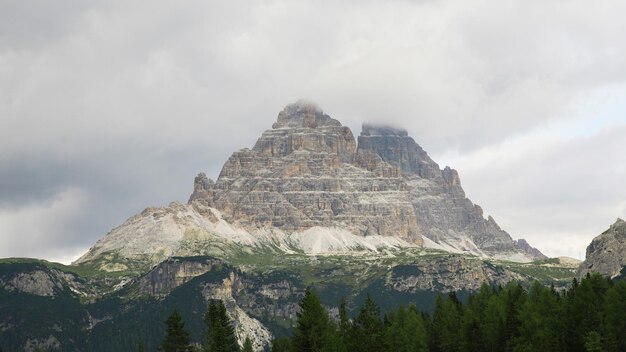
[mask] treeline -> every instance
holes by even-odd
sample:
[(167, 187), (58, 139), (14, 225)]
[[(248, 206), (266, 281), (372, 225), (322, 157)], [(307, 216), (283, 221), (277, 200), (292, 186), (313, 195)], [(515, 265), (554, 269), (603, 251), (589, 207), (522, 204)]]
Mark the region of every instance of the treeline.
[[(349, 318), (345, 300), (340, 301), (338, 317), (331, 317), (315, 293), (309, 288), (300, 303), (300, 311), (291, 337), (278, 337), (272, 343), (271, 352), (331, 351), (336, 352), (462, 352), (495, 351), (520, 352), (532, 351), (611, 352), (626, 351), (626, 281), (614, 282), (599, 275), (588, 275), (580, 282), (574, 280), (570, 289), (559, 293), (536, 282), (527, 290), (519, 284), (512, 283), (504, 287), (491, 287), (485, 284), (464, 303), (453, 293), (438, 296), (432, 314), (417, 310), (415, 306), (399, 307), (382, 315), (379, 306), (368, 296), (353, 318)], [(252, 344), (248, 338), (243, 347), (239, 347), (222, 301), (211, 300), (205, 318), (206, 329), (201, 351), (221, 352), (252, 351)], [(160, 349), (167, 352), (199, 350), (191, 347), (180, 316), (175, 311), (167, 321), (167, 333)]]
[(338, 321), (330, 317), (313, 291), (308, 290), (300, 304), (301, 309), (292, 337), (285, 337), (274, 340), (271, 350), (277, 352), (321, 351), (354, 352), (399, 352), (420, 351), (443, 352), (507, 351), (517, 352), (528, 351), (626, 351), (626, 281), (615, 283), (599, 275), (588, 275), (580, 283), (574, 280), (571, 289), (561, 293), (535, 282), (528, 291), (518, 284), (510, 284), (503, 288), (483, 285), (479, 291), (470, 295), (466, 303), (461, 302), (454, 293), (438, 297), (432, 315), (419, 311), (413, 306), (396, 308), (382, 316), (377, 305), (369, 296), (358, 310), (358, 314), (351, 320), (347, 315), (345, 301), (341, 301)]

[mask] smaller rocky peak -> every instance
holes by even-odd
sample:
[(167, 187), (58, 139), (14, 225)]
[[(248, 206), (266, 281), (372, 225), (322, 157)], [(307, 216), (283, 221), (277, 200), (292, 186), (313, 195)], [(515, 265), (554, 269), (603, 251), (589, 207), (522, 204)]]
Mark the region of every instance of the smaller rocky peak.
[(528, 254), (536, 260), (541, 259), (547, 259), (548, 257), (543, 254), (540, 250), (536, 248), (531, 246), (525, 239), (521, 238), (515, 241), (520, 249), (525, 253)]
[(626, 221), (620, 218), (617, 218), (616, 222), (612, 225), (611, 225), (609, 230), (615, 231), (619, 230), (622, 232), (626, 231)]
[(460, 178), (457, 171), (453, 169), (448, 166), (447, 166), (442, 170), (442, 174), (444, 179), (448, 185), (453, 186), (459, 186), (461, 185)]
[(361, 136), (391, 136), (404, 137), (408, 137), (408, 132), (404, 129), (399, 128), (386, 125), (380, 125), (369, 123), (364, 123), (362, 126)]
[(404, 176), (416, 175), (423, 178), (433, 179), (434, 178), (441, 178), (441, 173), (439, 167), (417, 143), (408, 134), (406, 130), (400, 128), (383, 125), (364, 123), (362, 126), (362, 131), (358, 138), (358, 151), (364, 151), (371, 150), (380, 156), (382, 160), (390, 164), (399, 168)]
[(313, 129), (324, 126), (333, 126), (338, 127), (342, 126), (340, 122), (332, 118), (321, 110), (316, 104), (302, 100), (298, 100), (297, 102), (286, 106), (278, 115), (277, 122), (273, 124), (272, 129), (291, 128), (313, 128)]
[(207, 206), (212, 206), (214, 195), (215, 197), (215, 183), (212, 179), (208, 178), (204, 172), (200, 172), (194, 179), (194, 190), (188, 202), (190, 204), (194, 201), (202, 201), (200, 202)]
[(211, 188), (215, 183), (212, 179), (208, 178), (206, 174), (203, 172), (201, 172), (195, 177), (194, 182), (194, 189), (197, 190), (207, 190)]
[(594, 271), (610, 277), (614, 277), (620, 274), (621, 270), (626, 266), (626, 222), (618, 217), (615, 223), (611, 225), (608, 229), (598, 236), (593, 239), (586, 250), (586, 258), (579, 268), (578, 276), (583, 277), (586, 273)]

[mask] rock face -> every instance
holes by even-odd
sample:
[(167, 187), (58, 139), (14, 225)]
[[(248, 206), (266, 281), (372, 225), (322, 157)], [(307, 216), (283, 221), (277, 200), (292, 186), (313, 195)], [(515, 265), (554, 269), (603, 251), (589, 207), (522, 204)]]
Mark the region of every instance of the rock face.
[(216, 182), (212, 182), (202, 175), (197, 176), (190, 203), (199, 203), (219, 209), (229, 223), (240, 225), (249, 230), (261, 228), (277, 228), (286, 232), (302, 231), (315, 227), (330, 227), (346, 229), (359, 236), (394, 236), (415, 244), (421, 244), (418, 222), (406, 183), (397, 170), (379, 160), (372, 160), (370, 170), (355, 165), (357, 154), (356, 142), (349, 128), (343, 126), (313, 105), (299, 102), (288, 106), (278, 114), (278, 119), (272, 129), (264, 132), (252, 149), (244, 149), (234, 153), (225, 164)]
[(232, 243), (252, 247), (275, 247), (279, 251), (301, 251), (309, 253), (346, 252), (357, 250), (377, 251), (381, 247), (425, 246), (455, 252), (516, 261), (527, 261), (543, 258), (542, 254), (521, 242), (516, 242), (490, 217), (484, 218), (482, 209), (466, 198), (457, 172), (449, 167), (442, 169), (428, 155), (404, 130), (365, 124), (357, 144), (351, 130), (324, 113), (315, 105), (300, 102), (286, 106), (279, 114), (271, 129), (264, 132), (251, 149), (242, 149), (232, 154), (223, 167), (216, 182), (201, 173), (194, 180), (194, 190), (187, 205), (173, 203), (167, 208), (149, 208), (113, 230), (75, 263), (91, 262), (98, 269), (110, 271), (134, 270), (140, 260), (144, 267), (154, 265), (171, 256), (214, 255), (233, 248)]
[[(193, 278), (210, 271), (214, 264), (214, 260), (207, 259), (202, 261), (189, 261), (191, 260), (182, 261), (175, 259), (171, 259), (161, 263), (145, 275), (138, 280), (139, 293), (143, 294), (156, 296), (165, 295), (175, 288), (187, 282)], [(218, 265), (223, 264), (219, 260)]]
[(54, 297), (63, 291), (70, 290), (73, 292), (84, 294), (91, 294), (92, 290), (88, 287), (89, 283), (79, 279), (77, 275), (59, 270), (49, 268), (42, 264), (36, 263), (21, 264), (20, 271), (6, 271), (5, 266), (0, 264), (0, 289), (10, 292), (19, 292), (42, 297)]
[(462, 290), (478, 290), (483, 283), (488, 282), (492, 285), (499, 285), (504, 286), (511, 281), (523, 281), (528, 279), (522, 275), (494, 265), (490, 265), (480, 261), (467, 259), (461, 256), (452, 256), (424, 260), (411, 265), (399, 266), (393, 269), (388, 283), (395, 291), (404, 292), (416, 292), (422, 290), (428, 290), (440, 292), (448, 292)]
[(537, 250), (533, 251), (521, 244), (512, 240), (509, 234), (502, 230), (492, 217), (484, 218), (482, 209), (466, 198), (457, 171), (446, 166), (443, 170), (428, 155), (404, 130), (388, 127), (365, 124), (362, 132), (358, 139), (358, 154), (374, 153), (387, 163), (400, 169), (411, 194), (411, 201), (416, 214), (420, 233), (445, 249), (453, 249), (495, 257), (523, 260), (546, 258)]
[[(541, 259), (546, 259), (547, 257), (536, 248), (531, 246), (525, 239), (518, 239), (516, 241), (521, 250), (522, 250), (530, 256), (534, 258)], [(565, 258), (562, 259), (565, 260)]]
[(578, 272), (578, 277), (580, 278), (591, 272), (597, 272), (605, 276), (614, 277), (620, 274), (626, 265), (626, 222), (618, 218), (616, 222), (607, 230), (592, 240), (591, 244), (586, 248), (586, 259), (580, 265)]

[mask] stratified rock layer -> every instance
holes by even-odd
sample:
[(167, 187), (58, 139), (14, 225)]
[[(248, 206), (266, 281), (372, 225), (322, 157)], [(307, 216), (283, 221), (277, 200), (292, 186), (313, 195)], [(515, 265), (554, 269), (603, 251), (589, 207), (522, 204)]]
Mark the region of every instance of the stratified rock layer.
[(592, 240), (591, 244), (586, 248), (586, 259), (581, 263), (578, 273), (578, 277), (582, 277), (591, 272), (597, 272), (603, 275), (611, 277), (617, 276), (626, 266), (626, 221), (618, 218), (616, 222), (607, 230)]
[(275, 249), (278, 253), (294, 251), (312, 254), (365, 251), (423, 245), (448, 251), (516, 261), (528, 261), (544, 257), (541, 253), (522, 243), (515, 242), (491, 217), (484, 219), (482, 209), (466, 198), (457, 172), (449, 167), (441, 169), (405, 131), (393, 128), (365, 125), (357, 143), (350, 129), (324, 113), (313, 104), (299, 102), (285, 107), (270, 130), (265, 131), (251, 149), (242, 149), (232, 154), (223, 167), (216, 182), (201, 172), (195, 179), (193, 192), (187, 205), (173, 203), (167, 208), (149, 208), (113, 230), (76, 262), (89, 263), (100, 269), (110, 271), (139, 270), (138, 259), (146, 266), (156, 264), (171, 256), (204, 255), (237, 252), (241, 246)]
[[(314, 227), (330, 227), (347, 229), (353, 233), (362, 236), (394, 236), (415, 244), (422, 244), (417, 218), (411, 202), (408, 187), (397, 170), (374, 156), (369, 169), (354, 165), (357, 158), (356, 142), (350, 129), (323, 113), (314, 105), (303, 103), (288, 105), (279, 115), (271, 130), (265, 131), (252, 149), (245, 149), (235, 152), (225, 164), (216, 183), (201, 175), (196, 178), (194, 190), (189, 202), (195, 202), (219, 209), (228, 222), (253, 230), (259, 228), (277, 228), (286, 232), (302, 231)], [(357, 159), (366, 163), (363, 157)]]
[(524, 257), (537, 259), (546, 257), (538, 251), (527, 248), (512, 240), (509, 234), (502, 230), (492, 217), (484, 218), (482, 209), (466, 198), (457, 171), (446, 166), (443, 170), (428, 155), (404, 130), (388, 127), (365, 124), (362, 132), (358, 139), (358, 154), (374, 153), (379, 156), (383, 161), (400, 169), (411, 192), (411, 199), (418, 221), (420, 232), (426, 237), (445, 248), (453, 248), (458, 250), (498, 257)]

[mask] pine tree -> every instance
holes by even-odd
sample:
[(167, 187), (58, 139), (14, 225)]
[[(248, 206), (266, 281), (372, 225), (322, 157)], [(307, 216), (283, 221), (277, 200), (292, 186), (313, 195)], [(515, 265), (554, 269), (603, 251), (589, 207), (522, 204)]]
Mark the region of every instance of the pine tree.
[(408, 310), (401, 306), (397, 310), (389, 312), (385, 317), (385, 325), (384, 342), (386, 351), (401, 352), (423, 352), (427, 351), (427, 335), (425, 324), (421, 314), (414, 306), (410, 306)]
[(440, 295), (437, 297), (435, 309), (433, 316), (433, 329), (432, 346), (434, 350), (442, 352), (456, 352), (460, 351), (460, 336), (461, 324), (460, 303), (455, 295), (450, 294), (446, 300)]
[(245, 341), (243, 345), (242, 352), (254, 352), (253, 346), (251, 341), (249, 337), (246, 337)]
[(291, 352), (292, 342), (290, 341), (292, 340), (287, 337), (277, 337), (279, 338), (275, 338), (272, 342), (271, 352)]
[(603, 352), (601, 337), (596, 331), (590, 331), (585, 337), (585, 344), (584, 342), (585, 350), (587, 352)]
[(204, 318), (206, 328), (205, 333), (205, 343), (203, 349), (208, 352), (235, 352), (239, 351), (239, 348), (231, 322), (227, 314), (226, 309), (222, 301), (211, 299), (209, 302), (208, 308)]
[(602, 315), (604, 304), (604, 297), (611, 284), (608, 280), (599, 274), (595, 273), (592, 275), (588, 274), (578, 284), (570, 289), (566, 297), (565, 306), (566, 318), (564, 322), (565, 328), (565, 341), (567, 344), (567, 350), (574, 352), (585, 352), (585, 338), (590, 331), (595, 331), (602, 336), (603, 319)]
[(342, 297), (339, 307), (339, 331), (342, 338), (345, 338), (346, 335), (349, 327), (349, 322), (347, 314), (346, 303), (345, 299), (346, 298)]
[(560, 307), (558, 294), (552, 289), (547, 288), (535, 281), (528, 294), (528, 300), (523, 304), (519, 313), (519, 319), (521, 322), (519, 329), (520, 335), (514, 340), (514, 351), (560, 351), (565, 349), (562, 342), (562, 337), (559, 330), (559, 326), (562, 319), (561, 307)]
[(310, 288), (307, 288), (304, 297), (300, 303), (300, 311), (297, 315), (297, 323), (292, 337), (293, 351), (297, 352), (302, 351), (309, 351), (314, 352), (331, 350), (334, 331), (333, 327), (330, 323), (328, 315), (321, 303), (317, 295), (314, 294)]
[(384, 347), (383, 340), (384, 328), (383, 323), (380, 318), (380, 309), (369, 295), (368, 295), (356, 318), (354, 320), (350, 328), (348, 336), (347, 346), (349, 350), (366, 352), (371, 351), (382, 351)]
[(604, 302), (604, 333), (606, 340), (606, 350), (610, 352), (626, 351), (626, 323), (626, 281), (621, 281), (617, 283), (607, 291)]
[(165, 352), (186, 352), (190, 351), (189, 334), (185, 331), (183, 321), (182, 323), (182, 318), (175, 309), (170, 315), (166, 321), (167, 327), (166, 337), (165, 338), (161, 345), (161, 349)]

